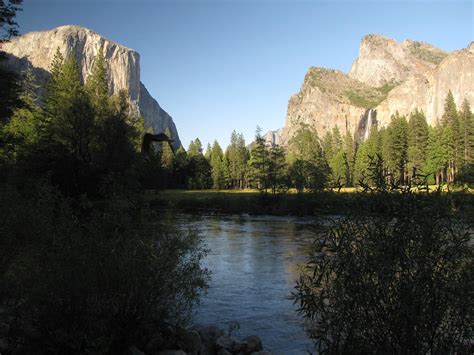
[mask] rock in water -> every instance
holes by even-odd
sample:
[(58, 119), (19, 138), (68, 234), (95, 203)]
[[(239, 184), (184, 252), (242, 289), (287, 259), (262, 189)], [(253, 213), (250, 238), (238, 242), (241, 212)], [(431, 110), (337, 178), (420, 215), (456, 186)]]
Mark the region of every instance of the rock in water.
[(33, 32), (14, 38), (9, 43), (3, 43), (1, 48), (7, 55), (7, 65), (11, 68), (20, 72), (31, 66), (38, 80), (44, 82), (48, 76), (48, 70), (58, 47), (64, 57), (74, 55), (82, 73), (83, 79), (87, 79), (99, 49), (101, 48), (107, 61), (108, 71), (109, 89), (112, 94), (116, 94), (123, 89), (127, 91), (134, 110), (144, 118), (146, 126), (152, 128), (155, 133), (163, 132), (169, 127), (176, 148), (180, 148), (181, 144), (176, 127), (170, 115), (160, 107), (158, 103), (149, 93), (140, 80), (140, 56), (138, 52), (105, 38), (93, 31), (82, 27), (69, 25), (60, 27), (47, 31)]

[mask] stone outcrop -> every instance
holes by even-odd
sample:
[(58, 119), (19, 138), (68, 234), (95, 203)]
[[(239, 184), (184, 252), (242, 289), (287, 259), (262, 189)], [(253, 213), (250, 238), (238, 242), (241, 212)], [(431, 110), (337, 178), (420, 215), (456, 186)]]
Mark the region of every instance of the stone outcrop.
[(374, 87), (380, 87), (387, 83), (399, 83), (404, 81), (412, 75), (423, 72), (428, 69), (433, 68), (446, 56), (446, 53), (426, 43), (407, 40), (401, 44), (390, 38), (379, 35), (372, 34), (362, 38), (359, 51), (359, 57), (355, 60), (349, 73), (349, 77), (360, 81)]
[(38, 80), (43, 83), (47, 78), (47, 71), (58, 47), (64, 57), (73, 55), (78, 63), (84, 80), (87, 80), (99, 49), (102, 49), (107, 61), (108, 71), (109, 89), (112, 94), (116, 94), (121, 90), (127, 90), (133, 109), (144, 118), (146, 126), (152, 128), (155, 133), (162, 132), (168, 127), (174, 140), (175, 148), (181, 145), (176, 127), (170, 115), (163, 110), (157, 102), (149, 93), (140, 80), (140, 55), (135, 51), (103, 37), (92, 30), (77, 26), (63, 26), (47, 31), (33, 32), (14, 38), (8, 43), (2, 44), (1, 50), (6, 52), (8, 60), (7, 65), (14, 70), (21, 71), (31, 66)]
[(444, 107), (445, 99), (449, 91), (452, 91), (455, 101), (459, 108), (465, 98), (473, 105), (474, 103), (474, 41), (468, 48), (452, 52), (446, 57), (434, 68), (412, 76), (391, 91), (388, 95), (387, 99), (382, 102), (376, 107), (378, 118), (382, 123), (389, 123), (391, 115), (397, 111), (401, 114), (408, 114), (416, 108), (423, 110), (430, 125), (437, 125), (444, 112)]
[(474, 102), (474, 44), (463, 50), (447, 53), (426, 43), (407, 40), (401, 43), (389, 38), (377, 35), (369, 35), (362, 38), (359, 57), (354, 63), (348, 75), (337, 70), (311, 67), (306, 74), (300, 91), (290, 98), (284, 128), (267, 134), (267, 140), (287, 145), (302, 124), (311, 126), (322, 138), (330, 130), (337, 126), (342, 134), (349, 133), (357, 140), (366, 139), (371, 126), (384, 126), (390, 123), (391, 117), (394, 113), (408, 114), (416, 108), (424, 110), (429, 124), (436, 125), (444, 110), (444, 100), (451, 89), (458, 107), (466, 97), (472, 106)]

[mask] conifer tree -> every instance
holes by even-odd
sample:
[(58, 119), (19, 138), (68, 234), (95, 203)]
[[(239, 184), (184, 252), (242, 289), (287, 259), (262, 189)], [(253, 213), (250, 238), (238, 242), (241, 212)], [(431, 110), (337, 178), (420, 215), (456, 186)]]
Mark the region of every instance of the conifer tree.
[(397, 112), (393, 117), (387, 131), (387, 141), (386, 141), (388, 152), (388, 158), (387, 165), (395, 180), (401, 183), (406, 183), (406, 168), (408, 153), (408, 125), (405, 116), (400, 116)]
[(459, 113), (460, 123), (460, 138), (462, 154), (462, 165), (471, 165), (474, 161), (474, 117), (469, 104), (468, 100), (465, 98), (462, 105), (461, 110)]
[(250, 153), (250, 160), (249, 162), (252, 169), (252, 179), (256, 184), (257, 188), (262, 191), (266, 192), (269, 186), (268, 182), (269, 166), (269, 153), (267, 145), (265, 139), (261, 135), (261, 129), (257, 126), (256, 134), (254, 143)]
[(443, 142), (447, 155), (447, 167), (446, 176), (447, 182), (453, 182), (457, 173), (459, 166), (461, 165), (463, 153), (459, 118), (458, 113), (452, 92), (450, 90), (447, 95), (445, 102), (444, 111), (442, 118), (442, 126), (444, 127)]
[(213, 144), (211, 149), (210, 156), (211, 173), (213, 184), (213, 188), (218, 189), (223, 189), (225, 186), (225, 181), (224, 160), (223, 162), (224, 155), (222, 150), (216, 139)]
[(352, 135), (347, 131), (344, 140), (344, 151), (346, 159), (346, 170), (345, 174), (346, 186), (353, 186), (354, 182), (354, 168), (356, 156), (355, 152), (354, 141)]
[(204, 153), (205, 158), (209, 161), (211, 161), (212, 149), (211, 145), (212, 144), (208, 143), (206, 148), (205, 155)]
[[(167, 171), (170, 178), (173, 171), (173, 165), (174, 161), (173, 152), (168, 142), (161, 142), (161, 160), (163, 168)], [(165, 131), (165, 134), (169, 137), (173, 138), (172, 137), (169, 127), (167, 127)]]
[(446, 151), (442, 141), (443, 137), (443, 126), (438, 126), (436, 127), (429, 127), (429, 132), (427, 148), (427, 156), (424, 171), (426, 173), (432, 174), (433, 178), (433, 182), (438, 185), (442, 184), (445, 180), (444, 179), (446, 171), (447, 152)]
[(188, 153), (189, 158), (191, 158), (194, 156), (202, 155), (203, 153), (202, 144), (198, 137), (193, 141), (191, 141), (189, 145), (187, 155)]
[(228, 164), (228, 171), (230, 182), (230, 186), (233, 188), (238, 188), (242, 189), (244, 186), (244, 179), (245, 181), (247, 163), (249, 159), (249, 153), (245, 145), (245, 140), (242, 134), (239, 134), (234, 130), (231, 135), (230, 145), (227, 147), (225, 156)]
[(409, 176), (413, 178), (422, 169), (426, 162), (426, 153), (427, 149), (429, 132), (426, 118), (423, 112), (416, 109), (415, 111), (411, 113), (408, 124), (408, 150), (407, 154), (408, 162), (408, 170)]
[(179, 188), (186, 188), (188, 184), (187, 181), (189, 174), (188, 165), (189, 163), (187, 153), (181, 145), (177, 150), (173, 160), (173, 178), (171, 184), (172, 187)]
[(109, 98), (106, 60), (104, 56), (102, 48), (100, 48), (96, 57), (90, 74), (86, 82), (86, 90), (90, 96), (92, 105), (98, 118), (102, 119), (110, 113), (109, 109)]
[(377, 144), (379, 135), (376, 128), (371, 130), (368, 138), (366, 141), (359, 144), (356, 154), (354, 169), (354, 184), (359, 184), (360, 182), (371, 183), (371, 181), (366, 181), (367, 176), (367, 172), (370, 165), (371, 158), (375, 157), (379, 150), (377, 147)]
[(268, 181), (273, 195), (285, 189), (288, 185), (286, 180), (287, 174), (286, 170), (287, 170), (286, 158), (284, 149), (279, 145), (275, 144), (270, 147), (269, 153)]

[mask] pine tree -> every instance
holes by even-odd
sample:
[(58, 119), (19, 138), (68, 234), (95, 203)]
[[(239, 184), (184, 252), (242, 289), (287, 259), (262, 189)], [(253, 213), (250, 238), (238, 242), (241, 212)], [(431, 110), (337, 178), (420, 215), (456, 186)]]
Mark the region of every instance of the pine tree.
[(91, 159), (91, 146), (94, 123), (94, 114), (88, 97), (85, 91), (82, 83), (80, 71), (73, 55), (71, 55), (60, 67), (60, 56), (54, 58), (52, 68), (53, 72), (47, 97), (48, 109), (48, 116), (49, 120), (47, 129), (54, 140), (63, 145), (76, 159), (84, 164), (89, 164)]
[[(301, 125), (294, 137), (290, 140), (289, 145), (288, 161), (292, 167), (293, 175), (297, 175), (294, 168), (299, 167), (305, 170), (302, 174), (306, 177), (305, 182), (305, 188), (311, 191), (319, 191), (325, 188), (330, 173), (328, 164), (325, 158), (322, 145), (316, 132), (311, 129), (308, 125)], [(293, 164), (298, 160), (302, 161), (301, 163)]]
[(49, 69), (50, 75), (49, 80), (47, 85), (46, 104), (46, 110), (48, 118), (50, 118), (58, 114), (58, 102), (60, 95), (60, 84), (63, 70), (64, 62), (64, 58), (59, 49), (58, 46), (52, 61)]
[(245, 140), (242, 134), (239, 134), (234, 130), (231, 135), (230, 145), (227, 147), (225, 155), (226, 159), (228, 163), (228, 171), (230, 182), (231, 188), (244, 188), (244, 182), (246, 174), (247, 163), (249, 159), (249, 153), (245, 145)]
[(189, 163), (187, 153), (181, 145), (177, 150), (173, 160), (173, 177), (170, 186), (176, 188), (185, 188), (189, 185), (187, 181), (190, 174), (188, 168)]
[(353, 186), (354, 182), (354, 169), (356, 156), (355, 152), (354, 141), (352, 135), (347, 131), (344, 140), (344, 151), (346, 158), (346, 171), (345, 175), (346, 185), (347, 187)]
[(474, 117), (467, 99), (464, 99), (461, 109), (459, 113), (460, 123), (460, 138), (462, 154), (462, 166), (473, 164), (474, 160)]
[[(174, 155), (172, 150), (168, 142), (161, 142), (161, 162), (163, 167), (170, 177), (173, 171)], [(168, 137), (172, 137), (171, 133), (169, 128), (167, 127), (165, 131), (165, 133)]]
[(406, 170), (407, 166), (408, 150), (408, 125), (405, 116), (400, 116), (397, 112), (393, 117), (387, 131), (387, 141), (386, 141), (388, 152), (388, 158), (387, 165), (395, 180), (402, 184), (406, 182), (406, 178), (407, 174)]
[(261, 135), (261, 131), (260, 127), (257, 127), (255, 139), (253, 146), (250, 153), (250, 160), (249, 162), (252, 169), (252, 179), (256, 184), (257, 188), (262, 191), (266, 192), (269, 186), (268, 182), (269, 166), (269, 153), (267, 145), (265, 139)]
[(423, 111), (418, 111), (417, 109), (411, 113), (408, 124), (408, 149), (407, 153), (408, 163), (408, 168), (409, 176), (413, 178), (416, 176), (426, 163), (426, 154), (428, 142), (429, 131), (427, 122)]
[(110, 114), (109, 107), (109, 98), (106, 60), (103, 54), (102, 48), (100, 48), (96, 57), (90, 74), (87, 79), (85, 87), (91, 99), (91, 102), (98, 118), (103, 119), (106, 115)]
[(0, 43), (9, 40), (12, 36), (16, 36), (19, 34), (18, 29), (18, 25), (15, 19), (17, 11), (22, 11), (21, 7), (23, 0), (0, 0)]
[(191, 141), (189, 145), (187, 155), (188, 153), (189, 158), (191, 158), (194, 156), (202, 155), (203, 153), (202, 144), (198, 137), (193, 141)]
[(335, 152), (334, 147), (333, 140), (332, 131), (328, 130), (322, 141), (322, 148), (324, 155), (325, 158), (327, 162), (331, 161), (332, 157), (337, 153), (337, 149)]
[(379, 135), (377, 129), (372, 129), (367, 140), (359, 145), (356, 154), (354, 170), (354, 184), (359, 184), (362, 182), (370, 184), (374, 182), (366, 180), (367, 176), (367, 172), (370, 165), (371, 158), (374, 158), (379, 151), (377, 148), (377, 144)]
[(270, 147), (269, 153), (268, 181), (273, 195), (287, 188), (286, 174), (287, 167), (285, 153), (284, 149), (280, 146), (275, 144)]
[(442, 126), (435, 127), (429, 127), (429, 132), (427, 148), (427, 154), (426, 163), (424, 168), (424, 172), (427, 173), (432, 174), (433, 178), (433, 182), (438, 185), (442, 184), (445, 180), (446, 171), (447, 153), (445, 147), (443, 143), (443, 131), (444, 131)]
[(209, 161), (211, 161), (212, 149), (211, 145), (212, 144), (208, 143), (206, 148), (205, 155), (204, 153), (205, 158)]
[(215, 139), (210, 153), (210, 157), (211, 173), (213, 184), (213, 188), (218, 189), (223, 189), (225, 186), (225, 179), (224, 164), (223, 160), (224, 156), (223, 152), (220, 146)]

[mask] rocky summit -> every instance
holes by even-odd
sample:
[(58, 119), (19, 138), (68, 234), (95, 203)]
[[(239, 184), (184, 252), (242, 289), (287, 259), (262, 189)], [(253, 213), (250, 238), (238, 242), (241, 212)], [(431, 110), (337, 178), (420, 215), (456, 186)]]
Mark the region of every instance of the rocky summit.
[(84, 80), (89, 75), (97, 54), (101, 48), (107, 61), (108, 71), (109, 89), (112, 94), (116, 94), (123, 89), (127, 90), (133, 109), (144, 118), (146, 127), (152, 129), (155, 133), (164, 132), (168, 128), (171, 133), (176, 148), (181, 145), (178, 133), (172, 118), (149, 93), (144, 85), (140, 80), (140, 55), (135, 51), (110, 40), (91, 30), (78, 26), (67, 25), (46, 31), (33, 32), (14, 38), (9, 43), (3, 43), (1, 49), (7, 56), (7, 66), (19, 72), (23, 71), (28, 67), (32, 68), (36, 78), (40, 83), (44, 83), (48, 77), (48, 70), (55, 53), (58, 48), (64, 57), (74, 55), (79, 66)]
[(361, 39), (359, 54), (347, 75), (339, 70), (311, 67), (306, 74), (300, 92), (290, 97), (284, 128), (266, 135), (285, 146), (302, 124), (308, 125), (316, 130), (319, 136), (323, 137), (327, 131), (337, 126), (342, 133), (352, 134), (357, 141), (367, 138), (371, 125), (384, 126), (390, 123), (391, 118), (397, 111), (401, 114), (408, 114), (416, 108), (423, 110), (430, 125), (437, 125), (443, 113), (445, 99), (450, 89), (459, 107), (466, 97), (472, 106), (474, 102), (474, 43), (466, 48), (448, 53), (427, 43), (409, 40), (400, 43), (390, 38), (379, 35), (368, 35)]

